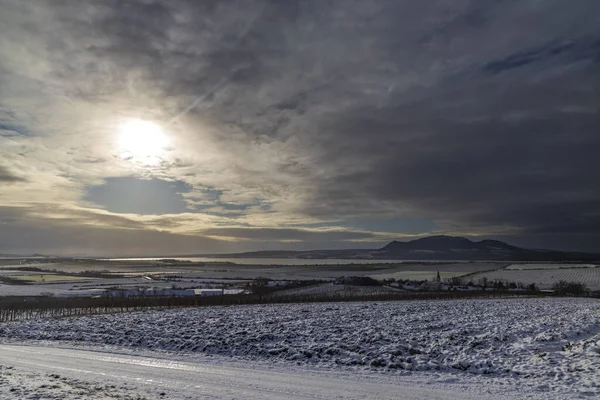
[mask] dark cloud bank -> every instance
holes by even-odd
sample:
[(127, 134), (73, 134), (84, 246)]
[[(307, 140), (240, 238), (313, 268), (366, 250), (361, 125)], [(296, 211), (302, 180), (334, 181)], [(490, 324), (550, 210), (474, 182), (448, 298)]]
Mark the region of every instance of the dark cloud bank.
[[(283, 156), (276, 172), (301, 183), (296, 188), (273, 182), (276, 188), (300, 199), (287, 209), (300, 216), (328, 220), (415, 218), (429, 220), (443, 232), (500, 238), (518, 245), (600, 251), (600, 1), (477, 1), (427, 2), (405, 1), (113, 1), (83, 2), (47, 2), (44, 9), (52, 12), (58, 29), (69, 34), (55, 45), (59, 54), (86, 62), (52, 61), (57, 78), (72, 80), (72, 96), (100, 102), (124, 82), (126, 71), (138, 71), (142, 87), (150, 89), (155, 99), (176, 99), (177, 107), (164, 108), (165, 118), (176, 115), (201, 94), (211, 92), (202, 103), (183, 117), (190, 121), (200, 118), (224, 129), (214, 134), (216, 142), (227, 144), (231, 128), (245, 133), (235, 140), (281, 147)], [(207, 234), (256, 238), (262, 248), (265, 239), (276, 241), (278, 233), (270, 228), (235, 229), (214, 227)], [(251, 181), (252, 154), (246, 154), (239, 174)], [(19, 180), (0, 167), (1, 184)], [(99, 60), (112, 71), (109, 80), (94, 65)], [(364, 239), (364, 234), (335, 235), (334, 240)], [(287, 240), (302, 240), (304, 236), (285, 231)], [(323, 234), (325, 248), (330, 235)]]

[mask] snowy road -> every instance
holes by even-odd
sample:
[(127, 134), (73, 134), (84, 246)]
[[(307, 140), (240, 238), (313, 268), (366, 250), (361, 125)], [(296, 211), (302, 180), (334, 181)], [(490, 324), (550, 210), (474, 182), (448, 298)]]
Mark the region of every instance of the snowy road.
[(459, 399), (483, 399), (464, 392), (417, 387), (409, 382), (404, 384), (399, 381), (379, 382), (352, 379), (321, 373), (315, 374), (292, 372), (278, 372), (249, 368), (174, 361), (162, 359), (79, 350), (29, 346), (1, 345), (0, 350), (0, 364), (9, 365), (36, 373), (51, 374), (94, 382), (136, 385), (143, 394), (164, 394), (165, 399), (366, 399), (370, 398), (415, 400), (420, 399), (438, 400)]

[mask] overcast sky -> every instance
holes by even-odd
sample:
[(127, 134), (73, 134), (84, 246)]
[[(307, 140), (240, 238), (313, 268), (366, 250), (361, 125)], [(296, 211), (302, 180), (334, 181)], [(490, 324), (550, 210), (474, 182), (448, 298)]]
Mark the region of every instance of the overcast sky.
[[(600, 1), (594, 0), (381, 0), (226, 1), (164, 0), (0, 0), (0, 253), (105, 254), (209, 253), (269, 249), (378, 247), (391, 240), (441, 233), (479, 238), (497, 238), (521, 246), (600, 251)], [(152, 137), (123, 146), (123, 127), (132, 121), (150, 121), (166, 141), (149, 154), (143, 152), (154, 143)]]

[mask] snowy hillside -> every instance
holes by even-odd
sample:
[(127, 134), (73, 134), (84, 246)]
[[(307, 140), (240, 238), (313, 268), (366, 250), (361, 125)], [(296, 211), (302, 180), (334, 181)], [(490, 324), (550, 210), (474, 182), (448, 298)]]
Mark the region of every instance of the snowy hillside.
[(397, 289), (386, 286), (358, 286), (329, 283), (321, 284), (304, 287), (283, 290), (275, 293), (274, 296), (328, 296), (342, 296), (347, 297), (372, 296), (403, 293), (402, 290)]
[(558, 265), (553, 268), (544, 268), (536, 269), (528, 268), (518, 269), (514, 266), (498, 270), (478, 273), (469, 276), (468, 279), (474, 282), (478, 282), (485, 277), (489, 281), (519, 282), (526, 285), (534, 283), (541, 289), (551, 289), (554, 284), (562, 280), (564, 281), (581, 283), (585, 284), (588, 289), (596, 291), (600, 289), (600, 267), (584, 267), (570, 268)]
[(38, 339), (97, 345), (115, 345), (130, 348), (179, 351), (254, 360), (301, 363), (307, 365), (388, 371), (424, 371), (447, 374), (482, 374), (514, 383), (560, 389), (578, 388), (581, 392), (600, 395), (600, 383), (596, 375), (600, 365), (600, 301), (591, 299), (512, 299), (508, 300), (429, 301), (373, 303), (329, 303), (290, 305), (268, 305), (204, 308), (20, 322), (0, 325), (0, 337), (4, 339)]

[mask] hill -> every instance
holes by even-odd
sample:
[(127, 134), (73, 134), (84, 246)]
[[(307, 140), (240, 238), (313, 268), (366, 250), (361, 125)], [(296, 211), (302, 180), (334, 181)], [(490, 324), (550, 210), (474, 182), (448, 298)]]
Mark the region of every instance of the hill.
[(462, 237), (445, 236), (441, 235), (422, 238), (407, 242), (393, 241), (376, 252), (373, 257), (380, 258), (430, 260), (495, 260), (518, 261), (588, 261), (600, 259), (600, 254), (595, 254), (546, 250), (526, 249), (511, 245), (501, 241), (493, 240), (487, 240), (475, 241)]
[(263, 251), (218, 255), (202, 255), (219, 258), (288, 258), (311, 259), (329, 259), (333, 258), (346, 259), (403, 260), (447, 260), (500, 261), (554, 261), (558, 262), (583, 261), (587, 262), (600, 260), (600, 254), (550, 250), (528, 249), (517, 247), (498, 240), (488, 240), (475, 241), (462, 237), (439, 235), (404, 242), (400, 241), (394, 241), (379, 249), (316, 250), (310, 251)]

